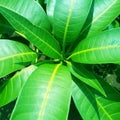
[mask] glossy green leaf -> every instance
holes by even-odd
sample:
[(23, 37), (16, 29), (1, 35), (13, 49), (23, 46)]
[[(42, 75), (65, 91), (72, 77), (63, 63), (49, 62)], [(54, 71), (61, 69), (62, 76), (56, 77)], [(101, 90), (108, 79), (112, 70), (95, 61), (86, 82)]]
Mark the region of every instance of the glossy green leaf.
[(118, 120), (120, 117), (120, 94), (114, 90), (114, 89), (110, 87), (112, 86), (105, 86), (107, 91), (108, 91), (107, 96), (106, 98), (101, 96), (95, 92), (92, 88), (81, 82), (81, 83), (76, 82), (75, 84), (74, 82), (72, 96), (77, 108), (79, 111), (83, 119), (84, 120)]
[(53, 33), (56, 38), (60, 41), (61, 41), (63, 48), (64, 48), (67, 43), (69, 43), (74, 42), (79, 35), (80, 31), (81, 30), (84, 23), (87, 17), (90, 7), (92, 3), (92, 0), (56, 0), (55, 7), (54, 4), (49, 7), (54, 7), (54, 11), (52, 11), (50, 8), (51, 12), (54, 12), (53, 15)]
[(72, 83), (71, 76), (69, 72), (67, 67), (60, 64), (43, 64), (36, 70), (34, 71), (27, 81), (19, 97), (15, 107), (12, 115), (11, 120), (54, 120), (67, 120), (67, 116), (68, 116), (70, 100), (71, 99)]
[(97, 90), (105, 96), (106, 96), (106, 94), (103, 88), (99, 82), (92, 73), (87, 70), (83, 65), (79, 64), (71, 63), (69, 61), (68, 65), (70, 72), (77, 78), (81, 81), (92, 87)]
[(41, 27), (47, 30), (51, 29), (50, 28), (50, 25), (47, 17), (44, 11), (40, 5), (34, 0), (8, 0), (10, 1), (6, 0), (0, 0), (0, 7), (6, 8), (6, 9), (16, 13), (17, 14), (22, 16), (28, 20), (34, 25)]
[(93, 8), (90, 9), (93, 9), (93, 12), (94, 13), (90, 13), (90, 17), (93, 14), (92, 22), (91, 20), (90, 22), (89, 17), (86, 21), (86, 27), (85, 25), (82, 31), (81, 34), (86, 34), (86, 31), (90, 30), (89, 31), (87, 37), (93, 36), (94, 35), (99, 32), (103, 30), (117, 17), (120, 13), (120, 0), (94, 0), (94, 3)]
[(19, 72), (18, 72), (10, 79), (8, 81), (4, 88), (3, 88), (1, 92), (0, 90), (0, 107), (7, 104), (12, 101), (16, 99), (23, 86), (27, 80), (28, 78), (31, 74), (37, 67), (37, 66), (32, 65), (24, 69)]
[(35, 60), (37, 57), (36, 53), (31, 50), (30, 48), (23, 44), (15, 41), (3, 39), (1, 39), (0, 42), (0, 78), (5, 76), (6, 75), (22, 68), (26, 65), (30, 64), (31, 62), (35, 61)]
[(27, 20), (21, 16), (20, 16), (13, 12), (5, 8), (1, 7), (0, 6), (0, 11), (2, 14), (18, 32), (16, 33), (18, 33), (24, 37), (29, 41), (35, 45), (40, 50), (46, 55), (53, 58), (61, 58), (60, 49), (60, 47), (58, 43), (52, 36), (52, 35), (43, 29), (41, 28), (39, 28), (33, 25)]
[(90, 38), (84, 40), (80, 42), (73, 52), (71, 56), (68, 58), (71, 58), (73, 61), (81, 63), (95, 64), (104, 63), (119, 63), (120, 61), (120, 56), (119, 58), (120, 54), (120, 28), (115, 28), (107, 31), (105, 31)]
[(4, 17), (0, 14), (0, 34), (7, 33), (12, 33), (13, 32), (13, 28), (12, 27)]

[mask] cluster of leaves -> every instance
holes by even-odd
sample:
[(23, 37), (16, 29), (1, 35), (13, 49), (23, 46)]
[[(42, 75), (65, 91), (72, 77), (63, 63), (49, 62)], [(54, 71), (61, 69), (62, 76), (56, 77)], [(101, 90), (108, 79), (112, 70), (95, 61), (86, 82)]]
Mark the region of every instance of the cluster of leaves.
[[(0, 33), (1, 37), (0, 42), (0, 78), (5, 80), (4, 84), (1, 85), (0, 94), (0, 106), (3, 106), (18, 98), (10, 119), (15, 120), (54, 120), (80, 119), (77, 109), (83, 120), (115, 120), (120, 118), (120, 95), (118, 91), (112, 87), (86, 67), (86, 64), (106, 64), (108, 63), (119, 64), (120, 60), (120, 38), (119, 17), (117, 17), (120, 13), (120, 0), (44, 0), (37, 1), (33, 0), (0, 0)], [(71, 115), (73, 107), (75, 110), (75, 116)]]

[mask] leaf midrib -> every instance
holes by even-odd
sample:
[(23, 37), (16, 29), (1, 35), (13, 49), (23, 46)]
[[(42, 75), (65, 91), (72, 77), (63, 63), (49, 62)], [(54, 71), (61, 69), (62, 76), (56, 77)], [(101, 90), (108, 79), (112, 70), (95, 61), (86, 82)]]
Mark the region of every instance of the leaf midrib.
[(47, 104), (48, 99), (51, 88), (52, 87), (55, 76), (58, 70), (61, 65), (61, 63), (57, 64), (53, 71), (50, 79), (48, 83), (44, 97), (44, 99), (42, 103), (41, 104), (41, 111), (40, 109), (38, 120), (43, 120), (42, 117), (43, 119), (45, 109)]
[(69, 58), (76, 56), (74, 55), (79, 55), (85, 53), (95, 51), (108, 49), (119, 48), (120, 48), (120, 45), (108, 45), (110, 46), (105, 46), (93, 48), (86, 49), (79, 51), (76, 52), (69, 56), (67, 59), (71, 59)]
[(98, 100), (99, 99), (96, 100), (98, 106), (100, 107), (98, 108), (102, 108), (101, 109), (104, 113), (109, 119), (109, 120), (113, 120), (106, 110), (101, 104)]
[(71, 2), (68, 15), (65, 27), (63, 39), (63, 47), (64, 49), (65, 45), (67, 34), (68, 29), (70, 21), (72, 15), (72, 11), (73, 11), (76, 0), (71, 0)]
[(0, 58), (0, 61), (2, 61), (12, 58), (23, 56), (29, 55), (33, 55), (37, 53), (31, 52), (23, 52), (25, 53), (20, 53), (12, 55), (7, 56)]

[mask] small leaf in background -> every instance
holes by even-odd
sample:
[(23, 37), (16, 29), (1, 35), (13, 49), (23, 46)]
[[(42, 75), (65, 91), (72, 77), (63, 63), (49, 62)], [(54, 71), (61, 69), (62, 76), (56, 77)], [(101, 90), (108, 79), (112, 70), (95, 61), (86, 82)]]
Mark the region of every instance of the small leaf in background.
[(37, 59), (37, 54), (30, 49), (30, 48), (23, 44), (15, 41), (5, 39), (1, 39), (0, 42), (0, 78), (22, 68), (29, 64), (30, 64), (35, 61), (36, 57)]
[(29, 120), (57, 120), (66, 120), (68, 116), (70, 102), (71, 98), (72, 84), (71, 76), (69, 71), (67, 67), (59, 63), (60, 64), (44, 64), (38, 67), (31, 75), (24, 86), (22, 91), (18, 98), (17, 102), (12, 115), (11, 120), (22, 120), (20, 119)]

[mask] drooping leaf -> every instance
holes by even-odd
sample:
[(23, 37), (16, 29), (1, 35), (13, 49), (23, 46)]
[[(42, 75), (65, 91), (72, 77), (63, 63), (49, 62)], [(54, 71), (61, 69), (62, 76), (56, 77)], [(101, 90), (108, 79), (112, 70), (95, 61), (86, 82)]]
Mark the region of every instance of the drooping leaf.
[(51, 29), (50, 28), (50, 25), (47, 17), (44, 11), (40, 5), (34, 0), (8, 0), (10, 1), (6, 0), (0, 0), (0, 7), (6, 8), (6, 9), (11, 11), (17, 14), (22, 16), (31, 22), (33, 25), (41, 27), (47, 30)]
[(18, 32), (18, 33), (24, 37), (29, 41), (35, 45), (40, 50), (46, 55), (53, 58), (61, 58), (60, 49), (60, 47), (58, 43), (52, 36), (52, 35), (43, 29), (41, 28), (39, 28), (33, 25), (27, 20), (21, 16), (20, 16), (8, 9), (1, 7), (0, 6), (0, 11), (2, 14)]
[(12, 33), (13, 32), (13, 28), (12, 27), (4, 17), (0, 14), (0, 34), (7, 33)]
[(93, 17), (91, 21), (87, 20), (86, 19), (86, 24), (83, 29), (81, 33), (81, 35), (86, 34), (86, 30), (87, 32), (89, 28), (89, 31), (87, 37), (93, 36), (94, 35), (98, 33), (106, 28), (120, 13), (120, 8), (119, 10), (120, 4), (120, 0), (94, 0), (94, 3), (93, 8), (90, 9), (94, 9), (92, 14), (91, 12), (90, 15), (91, 16), (93, 14)]
[(79, 64), (71, 63), (69, 61), (68, 65), (70, 72), (77, 78), (83, 82), (97, 90), (102, 94), (105, 96), (106, 96), (106, 94), (103, 88), (99, 82), (92, 73), (87, 70), (83, 65)]
[(12, 115), (11, 120), (22, 120), (20, 119), (27, 120), (57, 120), (67, 120), (67, 116), (68, 114), (70, 101), (71, 97), (72, 83), (71, 76), (68, 70), (68, 68), (60, 64), (44, 64), (40, 66), (39, 65), (38, 69), (33, 72), (29, 78), (24, 86), (22, 91), (18, 98), (18, 100), (15, 107)]
[[(59, 0), (61, 1), (56, 0), (55, 4), (51, 3), (53, 0), (51, 1), (49, 0), (50, 7), (47, 7), (50, 9), (50, 13), (53, 14), (53, 33), (56, 38), (62, 43), (63, 49), (67, 43), (70, 43), (75, 41), (78, 36), (83, 25), (87, 17), (90, 7), (92, 3), (92, 0)], [(52, 18), (52, 15), (51, 16)]]
[(120, 118), (120, 94), (114, 90), (114, 89), (110, 87), (112, 86), (107, 86), (107, 85), (105, 86), (108, 92), (107, 95), (109, 97), (105, 97), (107, 98), (101, 96), (95, 92), (95, 90), (85, 84), (81, 82), (81, 83), (76, 81), (73, 86), (73, 89), (72, 96), (76, 106), (81, 115), (83, 119), (84, 120), (116, 120)]
[(7, 104), (12, 101), (16, 99), (23, 86), (27, 80), (28, 78), (31, 74), (37, 67), (37, 66), (32, 65), (24, 69), (19, 72), (18, 72), (10, 79), (8, 81), (6, 85), (2, 90), (1, 92), (0, 90), (0, 107)]
[(5, 76), (6, 75), (22, 68), (26, 65), (30, 64), (31, 62), (35, 61), (35, 60), (37, 57), (36, 53), (31, 50), (30, 48), (23, 44), (15, 41), (3, 39), (0, 39), (0, 78)]
[(68, 59), (71, 58), (73, 61), (81, 63), (95, 64), (104, 63), (119, 63), (120, 61), (120, 56), (119, 58), (120, 54), (120, 28), (115, 28), (107, 31), (101, 32), (103, 33), (97, 34), (97, 35), (87, 39), (85, 39), (79, 43), (77, 47), (75, 49), (72, 54)]

